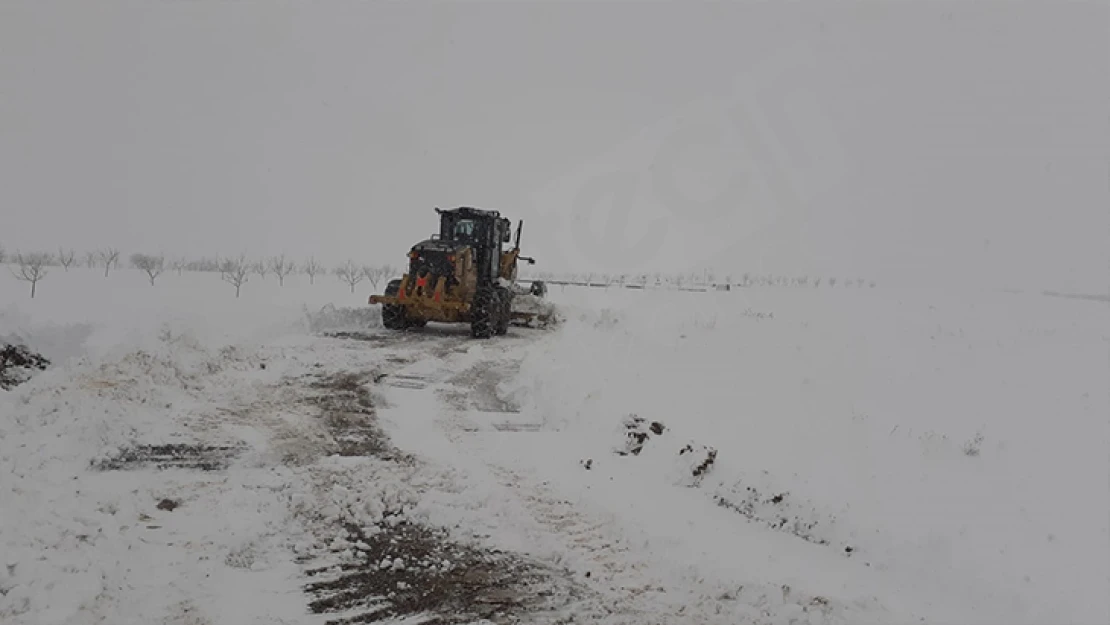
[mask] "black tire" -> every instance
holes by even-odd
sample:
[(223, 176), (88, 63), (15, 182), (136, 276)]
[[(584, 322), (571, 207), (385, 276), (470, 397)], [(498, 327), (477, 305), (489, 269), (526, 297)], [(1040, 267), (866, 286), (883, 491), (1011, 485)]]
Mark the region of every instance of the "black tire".
[(471, 311), (471, 333), (474, 338), (490, 338), (494, 333), (498, 307), (498, 298), (492, 289), (480, 288), (475, 295)]
[(495, 335), (503, 335), (507, 334), (511, 318), (511, 305), (512, 295), (507, 288), (497, 288), (498, 301), (498, 305), (497, 309), (498, 313), (494, 327)]
[(383, 325), (386, 329), (395, 330), (401, 330), (406, 327), (405, 312), (403, 306), (388, 304), (383, 304), (381, 312)]
[(530, 288), (531, 294), (537, 297), (542, 298), (547, 294), (547, 287), (545, 282), (541, 281), (533, 281)]
[[(395, 330), (401, 330), (406, 327), (405, 312), (404, 307), (400, 305), (387, 304), (383, 304), (381, 311), (383, 326), (388, 329)], [(401, 281), (400, 279), (396, 279), (389, 282), (385, 288), (384, 295), (389, 296), (395, 296), (399, 293)]]

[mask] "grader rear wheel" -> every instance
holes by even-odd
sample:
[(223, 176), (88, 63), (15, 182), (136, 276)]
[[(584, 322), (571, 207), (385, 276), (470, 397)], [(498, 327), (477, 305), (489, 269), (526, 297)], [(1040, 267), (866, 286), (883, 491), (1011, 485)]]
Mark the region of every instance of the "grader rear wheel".
[(495, 335), (503, 335), (507, 334), (511, 318), (511, 301), (512, 295), (508, 289), (502, 287), (497, 289), (497, 314), (496, 321), (494, 325)]
[(395, 330), (400, 330), (406, 328), (405, 313), (404, 308), (399, 305), (383, 304), (381, 312), (383, 325), (386, 329)]
[[(405, 311), (403, 306), (394, 304), (383, 304), (381, 310), (382, 323), (385, 328), (393, 330), (400, 330), (406, 328)], [(400, 289), (401, 279), (394, 279), (389, 282), (384, 291), (384, 295), (389, 296), (396, 296)]]
[(481, 288), (475, 295), (472, 307), (471, 320), (471, 333), (474, 338), (489, 338), (493, 336), (498, 315), (499, 299), (492, 289)]

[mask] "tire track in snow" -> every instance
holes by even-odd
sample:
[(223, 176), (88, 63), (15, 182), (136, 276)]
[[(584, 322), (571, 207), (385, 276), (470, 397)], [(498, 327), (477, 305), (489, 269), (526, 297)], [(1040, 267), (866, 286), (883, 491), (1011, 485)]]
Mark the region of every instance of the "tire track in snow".
[[(447, 379), (445, 384), (436, 389), (442, 400), (444, 412), (436, 422), (452, 445), (481, 460), (484, 469), (511, 498), (520, 504), (545, 538), (556, 541), (579, 569), (580, 575), (600, 597), (592, 604), (593, 612), (575, 614), (580, 622), (602, 622), (613, 625), (684, 622), (703, 624), (726, 622), (709, 613), (700, 614), (691, 601), (700, 604), (704, 598), (677, 592), (655, 574), (655, 566), (640, 556), (614, 523), (597, 512), (592, 513), (564, 497), (540, 477), (533, 477), (507, 464), (495, 461), (483, 447), (482, 435), (490, 433), (465, 415), (468, 410), (489, 413), (505, 412), (507, 417), (515, 416), (517, 407), (496, 395), (497, 383), (520, 361), (510, 352), (488, 353), (483, 349), (477, 361)], [(534, 424), (494, 424), (493, 429), (502, 432), (520, 432), (519, 436), (529, 436)]]
[[(480, 349), (465, 363), (444, 363), (443, 371), (456, 371), (443, 383), (424, 390), (439, 393), (444, 413), (434, 420), (452, 447), (477, 460), (506, 495), (521, 506), (532, 523), (536, 543), (558, 543), (562, 560), (568, 561), (596, 594), (586, 610), (575, 613), (575, 622), (614, 625), (685, 623), (693, 625), (735, 625), (739, 623), (842, 625), (850, 621), (862, 607), (759, 580), (746, 580), (741, 585), (715, 576), (706, 568), (681, 564), (652, 555), (648, 536), (615, 518), (605, 510), (587, 502), (572, 501), (573, 495), (552, 485), (543, 475), (516, 463), (513, 453), (498, 459), (498, 449), (511, 444), (514, 437), (545, 436), (543, 424), (524, 423), (527, 418), (518, 408), (495, 394), (501, 377), (511, 374), (519, 360), (513, 351)], [(486, 419), (490, 413), (502, 413), (512, 427)], [(537, 431), (523, 426), (538, 426)]]
[(518, 492), (521, 500), (539, 526), (552, 535), (560, 537), (565, 546), (586, 569), (585, 576), (604, 592), (609, 605), (605, 610), (607, 617), (618, 618), (617, 622), (640, 623), (646, 618), (658, 619), (663, 616), (659, 606), (643, 603), (651, 598), (644, 595), (661, 595), (666, 589), (656, 581), (647, 582), (644, 578), (648, 565), (636, 558), (633, 550), (619, 539), (613, 538), (606, 530), (606, 524), (581, 513), (573, 503), (563, 498), (546, 486), (523, 479), (513, 470), (490, 463), (490, 470), (504, 487)]
[[(514, 459), (520, 453), (498, 453), (518, 437), (557, 435), (538, 424), (526, 422), (529, 416), (497, 394), (499, 380), (513, 373), (529, 341), (512, 336), (486, 343), (455, 336), (446, 337), (446, 344), (433, 347), (423, 339), (398, 338), (377, 351), (380, 363), (383, 353), (391, 366), (377, 381), (385, 405), (382, 425), (402, 450), (421, 459), (432, 472), (443, 472), (463, 516), (474, 519), (494, 545), (518, 547), (554, 567), (568, 567), (574, 571), (550, 582), (553, 588), (570, 586), (569, 603), (555, 610), (573, 622), (603, 625), (630, 625), (682, 623), (709, 625), (745, 623), (838, 623), (843, 607), (819, 597), (799, 597), (763, 583), (746, 583), (738, 589), (696, 565), (680, 564), (652, 554), (648, 536), (595, 504), (578, 503), (573, 494), (546, 481), (544, 473)], [(525, 612), (505, 616), (541, 623), (538, 614)], [(351, 355), (349, 366), (366, 368), (367, 356)]]
[[(422, 340), (398, 336), (385, 350), (352, 351), (351, 370), (366, 370), (371, 359), (384, 365), (366, 384), (378, 404), (375, 419), (388, 439), (399, 444), (399, 452), (414, 459), (404, 467), (393, 466), (382, 455), (359, 468), (338, 469), (323, 479), (323, 505), (336, 495), (330, 484), (343, 483), (339, 498), (330, 502), (345, 531), (329, 521), (319, 528), (324, 541), (317, 553), (340, 546), (337, 577), (309, 585), (314, 610), (329, 614), (329, 622), (376, 621), (404, 615), (413, 607), (424, 606), (435, 623), (463, 623), (482, 617), (498, 624), (516, 622), (522, 617), (533, 623), (558, 623), (559, 614), (578, 601), (581, 591), (571, 578), (555, 566), (490, 546), (480, 539), (475, 545), (467, 537), (469, 524), (465, 523), (459, 536), (465, 542), (452, 544), (452, 523), (443, 524), (440, 512), (426, 518), (423, 501), (430, 501), (429, 507), (443, 513), (442, 506), (458, 506), (457, 511), (447, 511), (447, 520), (459, 514), (468, 518), (474, 490), (459, 478), (461, 464), (454, 455), (439, 420), (444, 411), (434, 392), (468, 360), (474, 341), (449, 336), (442, 345), (432, 347)], [(450, 561), (452, 568), (413, 573), (411, 557), (422, 563), (440, 552), (432, 561)], [(406, 540), (405, 528), (427, 528), (434, 540)], [(409, 551), (402, 569), (380, 567), (382, 556), (395, 562), (399, 552)], [(364, 510), (367, 500), (375, 500), (385, 495), (384, 515)], [(330, 366), (315, 374), (336, 377)], [(343, 555), (349, 543), (356, 547)], [(373, 530), (363, 536), (359, 528)]]

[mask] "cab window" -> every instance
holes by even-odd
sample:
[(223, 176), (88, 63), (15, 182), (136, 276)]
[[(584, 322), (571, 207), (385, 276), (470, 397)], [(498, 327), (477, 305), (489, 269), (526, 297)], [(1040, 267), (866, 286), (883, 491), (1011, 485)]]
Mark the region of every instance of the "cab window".
[(475, 225), (472, 220), (461, 220), (455, 223), (453, 235), (456, 237), (467, 238), (473, 238)]

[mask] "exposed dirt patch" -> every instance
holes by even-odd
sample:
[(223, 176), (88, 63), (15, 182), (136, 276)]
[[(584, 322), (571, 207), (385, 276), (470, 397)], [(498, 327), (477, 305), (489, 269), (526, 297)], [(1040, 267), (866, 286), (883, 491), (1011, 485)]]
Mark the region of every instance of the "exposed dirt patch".
[(818, 525), (817, 521), (811, 520), (807, 521), (796, 516), (790, 518), (786, 516), (773, 516), (761, 514), (756, 509), (771, 504), (776, 505), (781, 504), (785, 496), (781, 494), (765, 499), (760, 499), (758, 491), (750, 488), (749, 497), (737, 500), (731, 500), (719, 495), (713, 497), (718, 505), (738, 513), (750, 520), (760, 522), (769, 527), (776, 530), (785, 531), (814, 544), (825, 545), (829, 544), (828, 540), (814, 536), (811, 531)]
[[(381, 369), (352, 373), (326, 373), (303, 380), (306, 401), (317, 409), (340, 454), (366, 456), (367, 460), (321, 470), (317, 480), (320, 490), (297, 504), (314, 536), (311, 546), (300, 550), (302, 564), (309, 567), (306, 587), (311, 612), (325, 617), (328, 624), (393, 622), (410, 617), (424, 625), (532, 623), (536, 625), (559, 622), (557, 613), (589, 593), (575, 584), (573, 574), (515, 553), (508, 553), (473, 542), (469, 535), (455, 536), (450, 527), (441, 527), (412, 509), (427, 497), (436, 500), (438, 473), (426, 472), (422, 461), (395, 448), (377, 418), (378, 384), (421, 388), (429, 382), (418, 375), (391, 372), (393, 363), (383, 362)], [(474, 392), (482, 393), (483, 402), (495, 395), (496, 380), (486, 384), (486, 367), (479, 366), (451, 385), (468, 397)], [(468, 336), (457, 339), (460, 346), (469, 340)], [(431, 350), (417, 347), (426, 356)]]
[[(566, 575), (514, 555), (492, 550), (482, 550), (452, 542), (445, 532), (406, 521), (380, 524), (367, 533), (355, 525), (347, 525), (347, 541), (357, 546), (357, 557), (339, 567), (343, 572), (336, 578), (308, 584), (306, 590), (314, 599), (310, 604), (311, 612), (321, 614), (355, 611), (355, 615), (326, 621), (330, 624), (371, 623), (417, 615), (428, 615), (425, 625), (442, 625), (466, 623), (485, 618), (498, 623), (518, 622), (521, 615), (550, 610), (567, 603), (572, 589), (566, 587), (561, 594), (553, 588), (552, 580)], [(309, 576), (324, 576), (333, 568), (309, 570)]]
[(0, 344), (0, 389), (9, 390), (27, 381), (35, 372), (44, 370), (50, 365), (50, 361), (41, 355), (21, 345)]
[(226, 469), (234, 458), (245, 448), (241, 446), (214, 446), (198, 444), (160, 444), (158, 445), (139, 445), (122, 450), (119, 454), (105, 460), (94, 462), (92, 467), (97, 470), (127, 470), (153, 467), (160, 469), (180, 468), (213, 471)]
[[(786, 492), (774, 492), (767, 494), (750, 485), (738, 485), (731, 493), (714, 495), (714, 500), (719, 506), (740, 514), (748, 520), (762, 524), (772, 529), (790, 534), (808, 542), (819, 545), (832, 546), (832, 526), (835, 522), (835, 517), (821, 518), (826, 516), (794, 499)], [(851, 556), (857, 552), (856, 546), (842, 543), (837, 549), (843, 556)]]
[(381, 372), (374, 370), (360, 373), (346, 372), (324, 375), (309, 384), (309, 388), (316, 392), (306, 395), (305, 400), (319, 409), (321, 419), (335, 442), (327, 452), (343, 456), (374, 456), (382, 459), (411, 462), (411, 458), (393, 446), (377, 421), (375, 407), (375, 399), (369, 387), (384, 377)]
[[(448, 325), (435, 327), (413, 328), (399, 331), (385, 330), (372, 332), (345, 330), (322, 332), (325, 337), (366, 342), (384, 347), (403, 347), (408, 348), (422, 344), (427, 346), (427, 352), (438, 357), (443, 357), (455, 353), (464, 353), (470, 346), (469, 327), (465, 325)], [(413, 362), (412, 358), (404, 358), (407, 362)]]
[(370, 342), (375, 343), (396, 343), (401, 336), (392, 334), (350, 331), (338, 331), (336, 332), (325, 332), (323, 335), (330, 338), (337, 338)]
[(696, 447), (691, 443), (684, 446), (679, 452), (680, 456), (689, 455), (690, 461), (690, 470), (693, 478), (702, 478), (708, 473), (714, 464), (717, 456), (717, 450), (711, 447), (703, 445)]
[(649, 425), (645, 419), (635, 414), (629, 414), (621, 421), (625, 432), (625, 439), (622, 446), (614, 450), (617, 454), (623, 456), (640, 454), (645, 444), (652, 435), (659, 436), (665, 431), (665, 427), (661, 422), (653, 421)]

